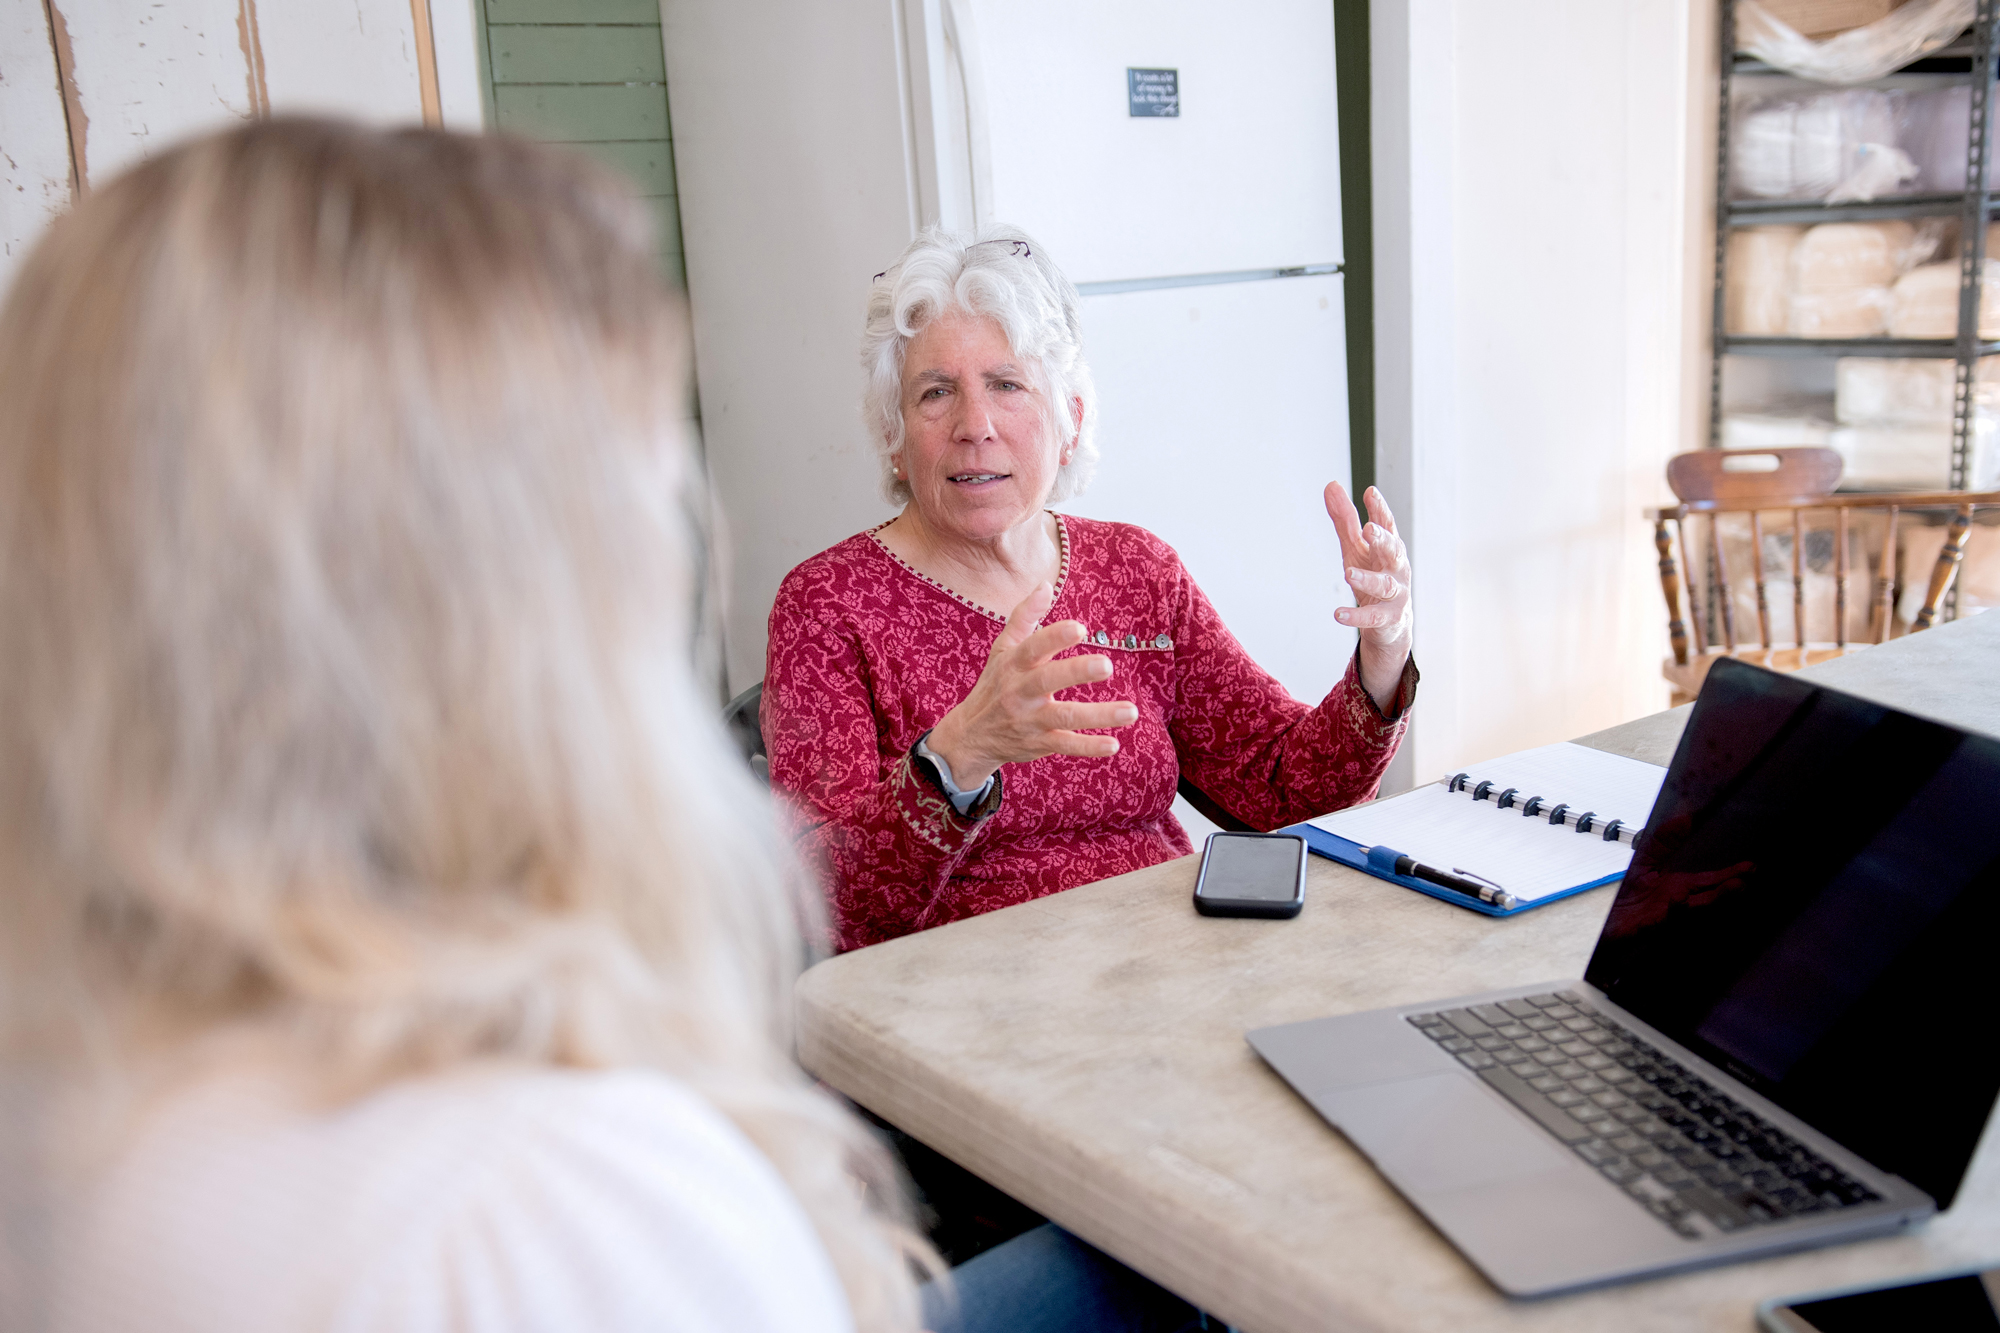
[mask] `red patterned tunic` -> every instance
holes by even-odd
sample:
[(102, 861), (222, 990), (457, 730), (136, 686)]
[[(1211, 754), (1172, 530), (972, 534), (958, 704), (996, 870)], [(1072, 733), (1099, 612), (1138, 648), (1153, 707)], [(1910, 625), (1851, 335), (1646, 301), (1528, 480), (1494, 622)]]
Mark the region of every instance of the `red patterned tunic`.
[(837, 948), (852, 949), (1189, 854), (1192, 843), (1170, 810), (1180, 774), (1246, 823), (1275, 828), (1372, 797), (1404, 730), (1417, 674), (1409, 667), (1387, 718), (1359, 685), (1355, 662), (1316, 710), (1296, 701), (1245, 653), (1167, 544), (1135, 526), (1059, 516), (1064, 565), (1046, 621), (1080, 620), (1093, 636), (1073, 652), (1108, 654), (1114, 675), (1063, 694), (1082, 701), (1132, 700), (1140, 712), (1112, 758), (1054, 756), (1003, 768), (999, 809), (981, 820), (959, 816), (909, 760), (912, 744), (970, 692), (1004, 623), (905, 565), (867, 532), (802, 562), (783, 582), (774, 606), (761, 719), (774, 787), (785, 793), (795, 836), (828, 885)]

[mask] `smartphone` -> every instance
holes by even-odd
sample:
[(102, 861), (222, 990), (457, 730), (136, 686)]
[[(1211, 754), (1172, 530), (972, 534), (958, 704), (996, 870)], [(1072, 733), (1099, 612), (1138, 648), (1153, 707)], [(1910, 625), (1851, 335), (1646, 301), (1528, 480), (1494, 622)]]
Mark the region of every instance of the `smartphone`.
[(1295, 917), (1303, 907), (1307, 849), (1304, 838), (1294, 834), (1217, 832), (1208, 836), (1194, 896), (1196, 910), (1205, 915), (1280, 918)]
[(1913, 1278), (1904, 1282), (1766, 1301), (1757, 1311), (1759, 1327), (1770, 1333), (1877, 1333), (1882, 1330), (1949, 1331), (1953, 1333), (2000, 1333), (2000, 1266)]

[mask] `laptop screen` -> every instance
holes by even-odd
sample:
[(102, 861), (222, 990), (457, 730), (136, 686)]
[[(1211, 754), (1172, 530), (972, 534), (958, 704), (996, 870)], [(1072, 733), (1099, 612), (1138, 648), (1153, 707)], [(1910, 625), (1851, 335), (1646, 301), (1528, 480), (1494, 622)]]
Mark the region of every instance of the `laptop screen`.
[(1715, 1063), (1865, 1159), (1950, 1205), (2000, 1088), (2000, 1056), (1991, 1025), (2000, 1013), (2000, 742), (1725, 658), (1707, 678), (1585, 976), (1623, 1008)]

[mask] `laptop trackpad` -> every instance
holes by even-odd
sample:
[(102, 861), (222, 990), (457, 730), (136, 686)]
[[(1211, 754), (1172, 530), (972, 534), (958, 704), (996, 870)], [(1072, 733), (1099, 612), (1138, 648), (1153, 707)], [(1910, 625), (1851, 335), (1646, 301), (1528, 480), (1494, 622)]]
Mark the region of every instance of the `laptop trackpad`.
[(1320, 1110), (1407, 1192), (1426, 1194), (1493, 1183), (1570, 1167), (1573, 1160), (1538, 1127), (1530, 1124), (1481, 1085), (1454, 1071), (1352, 1089), (1325, 1096)]

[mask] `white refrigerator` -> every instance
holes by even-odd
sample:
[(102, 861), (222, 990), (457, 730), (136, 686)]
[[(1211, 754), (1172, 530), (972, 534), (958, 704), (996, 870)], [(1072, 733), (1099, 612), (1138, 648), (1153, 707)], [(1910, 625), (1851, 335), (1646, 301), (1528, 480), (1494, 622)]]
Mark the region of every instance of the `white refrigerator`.
[(762, 677), (768, 612), (779, 580), (799, 561), (890, 515), (859, 415), (859, 340), (868, 285), (925, 223), (1013, 222), (1035, 237), (1084, 291), (1085, 351), (1100, 391), (1100, 471), (1068, 512), (1141, 524), (1171, 542), (1249, 652), (1300, 698), (1316, 703), (1344, 669), (1354, 638), (1332, 615), (1349, 600), (1320, 492), (1349, 474), (1331, 0), (827, 0), (664, 0), (665, 42), (704, 443), (729, 531), (728, 678), (733, 692)]

